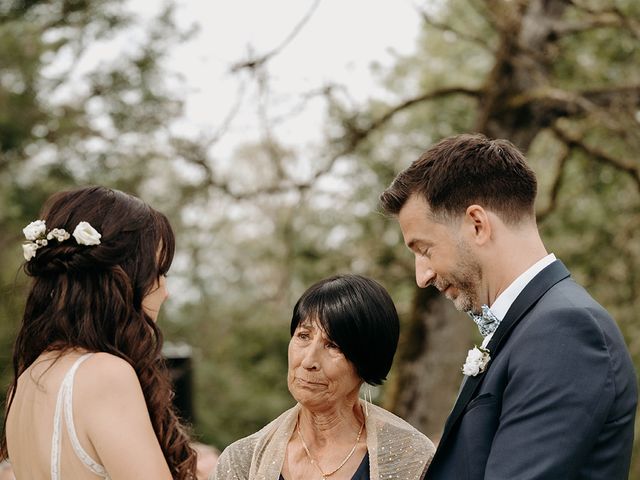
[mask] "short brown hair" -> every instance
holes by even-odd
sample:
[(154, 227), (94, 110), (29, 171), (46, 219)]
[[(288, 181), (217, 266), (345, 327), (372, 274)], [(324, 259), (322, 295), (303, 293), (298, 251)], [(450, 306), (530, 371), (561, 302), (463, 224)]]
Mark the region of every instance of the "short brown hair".
[(449, 218), (463, 214), (469, 205), (478, 204), (499, 214), (505, 222), (515, 224), (526, 218), (533, 218), (537, 184), (534, 173), (527, 164), (524, 156), (511, 142), (501, 139), (493, 140), (479, 134), (462, 134), (444, 139), (427, 150), (405, 170), (399, 173), (390, 186), (380, 195), (381, 205), (385, 212), (394, 215), (398, 214), (410, 196), (418, 194), (424, 197), (435, 217)]

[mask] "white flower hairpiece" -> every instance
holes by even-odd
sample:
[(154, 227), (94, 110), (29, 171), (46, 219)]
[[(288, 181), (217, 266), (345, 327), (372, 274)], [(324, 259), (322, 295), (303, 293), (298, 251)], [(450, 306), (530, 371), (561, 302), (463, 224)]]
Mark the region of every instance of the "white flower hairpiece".
[(77, 243), (81, 245), (85, 245), (89, 246), (101, 244), (100, 243), (101, 234), (92, 227), (89, 223), (85, 221), (81, 221), (74, 230), (73, 235)]
[[(55, 228), (51, 230), (45, 235), (46, 231), (46, 224), (44, 220), (37, 220), (24, 227), (23, 232), (27, 241), (22, 245), (24, 258), (28, 261), (35, 257), (37, 250), (42, 247), (48, 245), (48, 242), (55, 239), (58, 243), (68, 240), (71, 236), (66, 230), (59, 228)], [(91, 246), (100, 244), (101, 234), (86, 221), (82, 221), (77, 225), (72, 234), (78, 244), (82, 245)]]

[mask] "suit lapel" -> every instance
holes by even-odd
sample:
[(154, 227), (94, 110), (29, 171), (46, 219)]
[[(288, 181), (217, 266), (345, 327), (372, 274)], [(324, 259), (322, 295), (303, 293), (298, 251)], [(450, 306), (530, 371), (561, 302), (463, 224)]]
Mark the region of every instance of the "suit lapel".
[[(507, 312), (487, 347), (493, 360), (497, 355), (507, 339), (509, 334), (524, 316), (547, 291), (554, 285), (565, 278), (569, 277), (570, 273), (560, 261), (556, 261), (538, 273), (518, 296)], [(450, 434), (453, 427), (456, 423), (477, 389), (487, 371), (472, 377), (466, 377), (453, 409), (446, 422), (439, 446), (438, 451), (440, 451)], [(491, 361), (486, 370), (491, 367)]]

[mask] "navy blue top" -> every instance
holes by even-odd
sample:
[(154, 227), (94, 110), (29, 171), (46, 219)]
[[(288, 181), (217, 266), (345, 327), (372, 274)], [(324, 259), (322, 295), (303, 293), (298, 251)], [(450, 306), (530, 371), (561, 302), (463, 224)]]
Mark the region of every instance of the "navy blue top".
[[(368, 451), (363, 458), (358, 468), (350, 480), (370, 480), (370, 465)], [(284, 476), (280, 475), (279, 480), (284, 480)]]

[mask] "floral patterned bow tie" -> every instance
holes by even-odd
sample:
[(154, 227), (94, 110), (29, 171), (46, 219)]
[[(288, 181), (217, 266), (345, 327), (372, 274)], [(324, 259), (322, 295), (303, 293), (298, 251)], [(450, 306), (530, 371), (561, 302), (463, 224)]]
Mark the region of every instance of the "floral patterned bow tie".
[(478, 315), (471, 312), (467, 312), (469, 315), (478, 326), (480, 332), (483, 337), (486, 337), (494, 332), (498, 327), (501, 321), (491, 311), (487, 305), (482, 305), (482, 314)]

